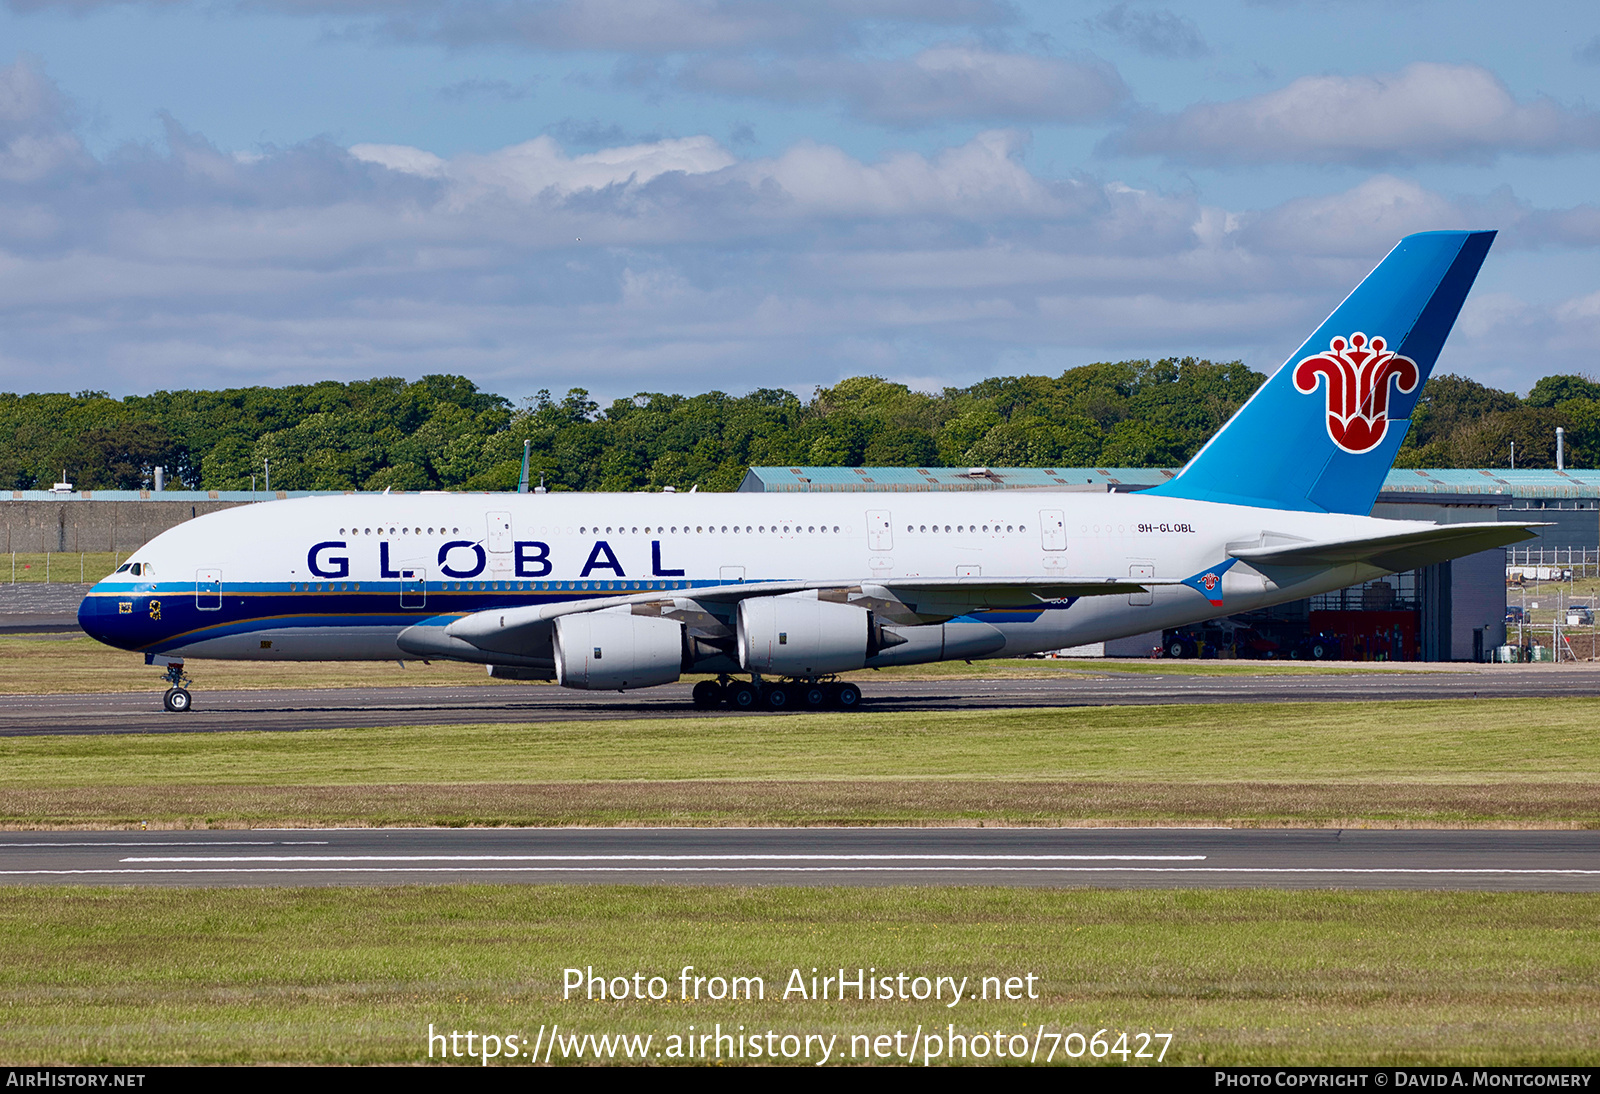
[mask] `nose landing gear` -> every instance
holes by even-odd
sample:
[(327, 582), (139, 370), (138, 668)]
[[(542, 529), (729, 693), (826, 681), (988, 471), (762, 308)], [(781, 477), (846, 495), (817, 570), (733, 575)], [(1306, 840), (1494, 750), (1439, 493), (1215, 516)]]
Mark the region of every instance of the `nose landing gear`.
[(177, 713), (186, 712), (192, 709), (192, 697), (186, 686), (192, 682), (184, 670), (184, 665), (181, 661), (168, 663), (162, 678), (172, 685), (166, 692), (163, 698), (164, 710)]

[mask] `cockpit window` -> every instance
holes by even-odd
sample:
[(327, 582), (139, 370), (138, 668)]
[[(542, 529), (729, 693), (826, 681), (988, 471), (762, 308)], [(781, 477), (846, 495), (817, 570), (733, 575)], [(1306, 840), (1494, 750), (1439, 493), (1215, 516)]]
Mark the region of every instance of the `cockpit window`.
[(134, 576), (141, 576), (142, 572), (142, 564), (138, 563), (133, 563), (131, 569), (131, 574)]
[(115, 572), (120, 574), (127, 572), (131, 569), (132, 563), (124, 563)]

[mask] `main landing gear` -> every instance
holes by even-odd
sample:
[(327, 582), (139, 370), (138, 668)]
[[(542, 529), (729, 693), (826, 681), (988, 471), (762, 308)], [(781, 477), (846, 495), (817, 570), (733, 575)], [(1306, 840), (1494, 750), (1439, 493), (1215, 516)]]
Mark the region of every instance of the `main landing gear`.
[(162, 678), (172, 685), (166, 692), (163, 699), (164, 709), (169, 712), (180, 713), (192, 710), (192, 697), (186, 686), (193, 682), (185, 672), (183, 662), (171, 662), (167, 666)]
[(747, 711), (766, 710), (775, 712), (784, 711), (853, 710), (859, 708), (862, 701), (861, 691), (855, 684), (842, 681), (794, 680), (783, 682), (766, 682), (756, 678), (753, 682), (734, 681), (726, 677), (698, 682), (692, 690), (692, 701), (696, 709), (709, 710), (725, 704), (734, 710)]

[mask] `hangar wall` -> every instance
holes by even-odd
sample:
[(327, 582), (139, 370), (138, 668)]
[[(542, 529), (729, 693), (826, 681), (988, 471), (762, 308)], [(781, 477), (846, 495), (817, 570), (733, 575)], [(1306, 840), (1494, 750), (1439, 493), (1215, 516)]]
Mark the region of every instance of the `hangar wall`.
[[(1484, 652), (1506, 643), (1505, 548), (1497, 548), (1421, 569), (1418, 574), (1421, 619), (1419, 629), (1423, 660), (1483, 660)], [(1493, 521), (1505, 515), (1502, 503), (1491, 496), (1434, 494), (1414, 500), (1391, 494), (1381, 496), (1371, 515), (1385, 519), (1430, 521), (1443, 524)]]
[(69, 493), (42, 491), (10, 491), (10, 497), (0, 496), (1, 553), (131, 552), (160, 533), (197, 516), (240, 505), (308, 494), (283, 492), (152, 491), (80, 491)]

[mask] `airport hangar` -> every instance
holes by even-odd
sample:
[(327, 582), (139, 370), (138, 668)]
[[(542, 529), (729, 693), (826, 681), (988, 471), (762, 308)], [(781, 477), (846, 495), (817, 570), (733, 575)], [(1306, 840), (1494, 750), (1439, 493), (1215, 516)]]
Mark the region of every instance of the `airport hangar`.
[[(1344, 655), (1372, 656), (1376, 643), (1355, 643), (1355, 637), (1382, 634), (1389, 657), (1428, 661), (1480, 661), (1505, 642), (1506, 574), (1509, 565), (1588, 566), (1600, 575), (1600, 471), (1471, 469), (1391, 470), (1371, 515), (1446, 523), (1500, 519), (1551, 522), (1538, 538), (1508, 549), (1495, 549), (1238, 618), (1233, 624), (1293, 641), (1296, 635), (1331, 633), (1344, 636)], [(199, 515), (244, 504), (342, 491), (12, 491), (0, 494), (0, 518), (4, 523), (4, 553), (112, 552), (123, 558), (159, 533)], [(1101, 468), (929, 468), (750, 467), (739, 490), (764, 492), (954, 492), (1027, 489), (1127, 492), (1147, 488), (1173, 477), (1175, 469)], [(1154, 632), (1104, 644), (1107, 655), (1143, 655), (1162, 642)]]

